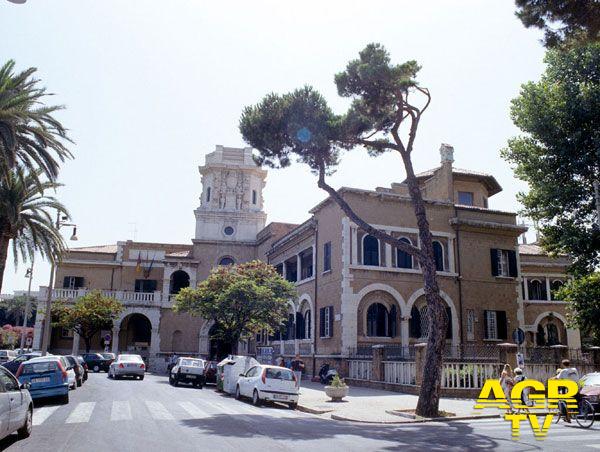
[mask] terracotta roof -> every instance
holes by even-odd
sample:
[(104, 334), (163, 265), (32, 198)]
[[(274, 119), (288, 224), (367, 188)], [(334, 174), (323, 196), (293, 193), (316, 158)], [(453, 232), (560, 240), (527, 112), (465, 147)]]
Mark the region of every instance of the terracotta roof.
[(85, 247), (70, 248), (69, 251), (72, 252), (77, 252), (98, 253), (102, 253), (113, 254), (117, 252), (117, 244), (112, 244), (110, 245), (104, 245)]
[[(490, 174), (482, 172), (467, 169), (453, 168), (453, 173), (454, 175), (478, 178), (481, 178), (485, 180), (490, 196), (491, 196), (502, 191), (502, 188), (495, 178), (495, 177)], [(433, 176), (434, 172), (440, 169), (440, 167), (435, 167), (437, 168), (430, 169), (417, 174), (416, 175), (416, 179), (426, 179)], [(406, 183), (406, 179), (405, 181), (402, 183)]]
[(545, 255), (547, 254), (543, 249), (542, 247), (534, 243), (530, 244), (519, 244), (519, 254), (534, 255)]

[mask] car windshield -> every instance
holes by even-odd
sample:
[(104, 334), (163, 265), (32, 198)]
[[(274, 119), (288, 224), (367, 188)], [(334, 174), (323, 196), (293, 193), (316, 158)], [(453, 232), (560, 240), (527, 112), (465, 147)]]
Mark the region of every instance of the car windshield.
[(290, 370), (284, 369), (271, 368), (267, 368), (266, 373), (266, 378), (271, 379), (275, 379), (288, 381), (292, 381), (293, 379), (293, 374)]
[(109, 359), (114, 359), (115, 356), (113, 354), (109, 353), (105, 353), (101, 354), (104, 358)]
[(202, 367), (202, 363), (201, 360), (195, 359), (183, 359), (181, 360), (181, 364), (182, 366), (195, 367)]
[(59, 368), (56, 361), (45, 361), (47, 362), (31, 363), (27, 363), (23, 365), (22, 375), (41, 373), (55, 371)]
[(600, 374), (596, 374), (598, 375), (593, 375), (587, 376), (584, 380), (584, 386), (600, 386)]

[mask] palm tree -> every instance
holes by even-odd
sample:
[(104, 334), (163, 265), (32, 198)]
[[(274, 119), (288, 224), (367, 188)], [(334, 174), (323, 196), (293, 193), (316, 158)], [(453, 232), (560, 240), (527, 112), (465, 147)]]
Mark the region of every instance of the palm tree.
[(2, 281), (5, 268), (9, 244), (11, 240), (15, 267), (21, 258), (24, 262), (32, 260), (35, 252), (39, 252), (43, 258), (48, 258), (52, 263), (57, 260), (65, 249), (65, 244), (48, 210), (56, 209), (59, 215), (69, 215), (65, 207), (53, 197), (44, 195), (45, 190), (55, 189), (61, 185), (52, 181), (40, 180), (41, 168), (32, 173), (25, 171), (22, 167), (17, 165), (14, 169), (7, 171), (4, 178), (0, 178), (0, 291), (2, 287)]
[(56, 180), (60, 162), (73, 156), (63, 143), (70, 140), (67, 136), (67, 132), (60, 122), (53, 117), (53, 113), (64, 108), (60, 106), (47, 106), (43, 104), (44, 97), (51, 95), (43, 88), (38, 86), (39, 80), (33, 77), (37, 69), (33, 67), (19, 73), (14, 72), (15, 61), (10, 60), (0, 68), (0, 177), (8, 177), (7, 172), (19, 164), (37, 177), (37, 169), (41, 169), (42, 173), (50, 180)]

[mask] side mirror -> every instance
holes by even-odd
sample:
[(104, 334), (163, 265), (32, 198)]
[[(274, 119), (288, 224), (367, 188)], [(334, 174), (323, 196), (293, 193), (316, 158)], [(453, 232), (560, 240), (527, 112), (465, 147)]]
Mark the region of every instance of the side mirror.
[(245, 374), (241, 373), (238, 375), (241, 377), (245, 377)]
[(28, 390), (31, 386), (32, 385), (28, 382), (25, 382), (21, 384), (20, 387), (21, 390)]

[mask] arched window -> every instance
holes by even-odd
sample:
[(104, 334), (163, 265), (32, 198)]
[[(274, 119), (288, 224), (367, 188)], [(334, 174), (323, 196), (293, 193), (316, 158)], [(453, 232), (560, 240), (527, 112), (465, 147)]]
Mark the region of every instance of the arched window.
[(227, 266), (232, 265), (235, 263), (233, 259), (233, 258), (227, 256), (220, 259), (219, 264), (221, 266)]
[(409, 321), (409, 337), (417, 339), (421, 337), (421, 320), (420, 313), (419, 309), (414, 305), (411, 310), (411, 317)]
[(386, 337), (388, 333), (388, 310), (382, 303), (375, 303), (370, 305), (367, 311), (367, 336), (374, 337)]
[(444, 271), (444, 254), (443, 247), (441, 243), (437, 241), (433, 241), (433, 248), (434, 256), (436, 271)]
[(558, 330), (557, 326), (553, 323), (548, 323), (546, 327), (547, 333), (547, 344), (548, 346), (559, 345), (560, 343)]
[(528, 280), (528, 294), (530, 300), (547, 300), (546, 293), (546, 289), (545, 284), (541, 281), (536, 279)]
[(379, 243), (378, 239), (371, 235), (366, 235), (363, 239), (363, 265), (380, 266), (379, 257)]
[(425, 306), (421, 307), (419, 311), (420, 325), (420, 333), (421, 331), (420, 339), (424, 339), (428, 338), (428, 332), (429, 334), (428, 327), (429, 323), (428, 314), (428, 308), (425, 304)]
[[(409, 268), (409, 269), (413, 267), (412, 261), (412, 257), (410, 254), (403, 251), (397, 248), (397, 267), (400, 268)], [(411, 245), (411, 241), (407, 237), (403, 237), (398, 240)]]
[(307, 339), (311, 339), (311, 314), (310, 310), (306, 310), (304, 314), (305, 332), (305, 338)]
[[(428, 310), (427, 305), (423, 305), (420, 309), (414, 306), (411, 308), (411, 318), (409, 322), (409, 337), (417, 339), (428, 339), (428, 325), (429, 327)], [(452, 318), (450, 306), (446, 306), (445, 314), (446, 313), (447, 324), (446, 339), (452, 339), (453, 332), (452, 327)]]
[(546, 344), (546, 337), (544, 329), (541, 324), (538, 324), (536, 335), (536, 345), (539, 346), (545, 346)]
[(553, 300), (557, 300), (556, 293), (564, 284), (564, 282), (560, 280), (553, 280), (551, 283), (551, 299)]
[(304, 315), (300, 312), (296, 312), (296, 322), (295, 326), (296, 330), (296, 335), (294, 336), (298, 339), (304, 339), (306, 338), (305, 334), (306, 332), (305, 323), (305, 319)]

